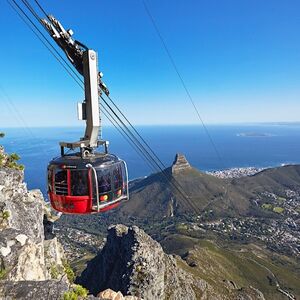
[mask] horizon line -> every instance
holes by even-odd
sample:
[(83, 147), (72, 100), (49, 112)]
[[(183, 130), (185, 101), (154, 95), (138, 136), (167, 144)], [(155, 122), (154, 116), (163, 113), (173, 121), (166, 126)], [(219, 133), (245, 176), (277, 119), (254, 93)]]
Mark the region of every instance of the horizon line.
[[(220, 125), (218, 126), (247, 125), (300, 125), (300, 121), (258, 121), (256, 122), (234, 122), (206, 123), (205, 126), (213, 126)], [(28, 126), (15, 126), (1, 127), (0, 125), (0, 131), (3, 130), (7, 129), (28, 128), (81, 128), (85, 127), (85, 124), (81, 125), (50, 125)], [(161, 127), (166, 126), (164, 127), (171, 126), (198, 126), (202, 127), (204, 126), (200, 123), (183, 123), (179, 124), (172, 123), (168, 124), (133, 124), (133, 126), (142, 127), (152, 127), (159, 126)], [(110, 124), (104, 124), (106, 125), (102, 125), (102, 127), (114, 127), (114, 125)]]

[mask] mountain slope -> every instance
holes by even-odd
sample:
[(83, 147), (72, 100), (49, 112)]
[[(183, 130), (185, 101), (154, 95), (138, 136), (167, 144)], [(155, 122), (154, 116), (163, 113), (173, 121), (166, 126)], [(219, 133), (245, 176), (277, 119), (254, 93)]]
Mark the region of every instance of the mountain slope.
[(119, 208), (116, 215), (123, 216), (133, 216), (139, 218), (161, 218), (167, 216), (184, 214), (188, 213), (199, 214), (212, 210), (215, 216), (239, 216), (253, 215), (262, 216), (267, 213), (252, 203), (261, 193), (269, 192), (284, 196), (287, 189), (291, 189), (296, 190), (300, 189), (300, 166), (294, 165), (265, 170), (255, 175), (232, 179), (221, 179), (201, 172), (191, 167), (182, 155), (176, 157), (175, 161), (172, 167), (164, 170), (172, 179), (174, 184), (187, 195), (189, 204), (180, 194), (176, 188), (168, 183), (166, 181), (161, 173), (154, 174), (144, 179), (131, 183), (130, 192), (130, 200)]

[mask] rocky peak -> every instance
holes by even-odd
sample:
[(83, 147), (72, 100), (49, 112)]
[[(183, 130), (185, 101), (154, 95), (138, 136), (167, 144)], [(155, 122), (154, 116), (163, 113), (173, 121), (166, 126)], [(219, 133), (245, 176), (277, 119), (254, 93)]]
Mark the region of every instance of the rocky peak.
[(192, 286), (200, 288), (206, 287), (207, 283), (204, 281), (195, 282), (191, 276), (177, 266), (177, 261), (175, 257), (165, 254), (160, 244), (154, 240), (142, 230), (135, 226), (129, 227), (122, 225), (114, 225), (109, 228), (108, 233), (107, 241), (102, 251), (89, 263), (77, 282), (82, 285), (95, 295), (101, 291), (110, 288), (116, 291), (120, 291), (124, 295), (130, 295), (142, 298), (146, 300), (167, 299), (197, 299)]
[(183, 154), (177, 153), (175, 157), (175, 159), (172, 165), (172, 174), (175, 174), (187, 169), (190, 169), (191, 167), (185, 156)]

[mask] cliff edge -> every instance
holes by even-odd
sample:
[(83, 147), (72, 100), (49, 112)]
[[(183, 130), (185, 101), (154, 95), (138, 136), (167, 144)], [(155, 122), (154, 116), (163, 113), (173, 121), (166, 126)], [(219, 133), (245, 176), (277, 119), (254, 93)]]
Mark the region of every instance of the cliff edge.
[[(60, 299), (63, 292), (68, 290), (69, 284), (65, 271), (63, 250), (56, 238), (52, 236), (44, 225), (49, 210), (46, 205), (42, 195), (39, 190), (28, 191), (26, 185), (23, 181), (24, 174), (22, 170), (4, 167), (0, 167), (0, 299)], [(1, 147), (1, 156), (6, 157), (3, 149)]]
[(146, 299), (196, 299), (196, 295), (192, 287), (193, 285), (201, 289), (208, 289), (209, 287), (205, 281), (195, 281), (189, 274), (178, 268), (176, 258), (172, 256), (165, 254), (161, 246), (142, 230), (135, 226), (129, 227), (120, 224), (112, 226), (108, 229), (108, 235), (106, 244), (103, 249), (94, 259), (89, 262), (87, 267), (78, 280), (78, 283), (85, 287), (96, 296), (102, 290), (109, 288), (117, 291), (121, 291), (124, 295), (132, 295)]

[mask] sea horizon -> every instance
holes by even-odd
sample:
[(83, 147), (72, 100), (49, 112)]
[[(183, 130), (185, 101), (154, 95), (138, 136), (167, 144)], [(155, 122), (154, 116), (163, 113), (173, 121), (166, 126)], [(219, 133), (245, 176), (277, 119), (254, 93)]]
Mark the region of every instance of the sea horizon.
[[(214, 125), (210, 124), (206, 125), (209, 136), (202, 125), (175, 125), (135, 126), (167, 168), (171, 165), (177, 152), (184, 154), (191, 165), (201, 171), (215, 171), (236, 168), (254, 167), (259, 168), (269, 168), (276, 167), (286, 164), (300, 164), (299, 152), (300, 146), (300, 127), (297, 122), (276, 124), (277, 125), (267, 123), (261, 124), (238, 124)], [(46, 170), (48, 162), (55, 157), (60, 156), (60, 148), (58, 142), (63, 141), (76, 141), (84, 134), (84, 128), (76, 126), (54, 127), (0, 128), (6, 135), (0, 142), (8, 153), (17, 152), (21, 158), (20, 163), (25, 164), (25, 179), (30, 189), (40, 188), (45, 196), (46, 190)], [(154, 172), (140, 157), (114, 128), (110, 126), (103, 126), (103, 138), (110, 141), (109, 151), (127, 161), (129, 172), (129, 180), (148, 176)]]
[[(258, 125), (256, 126), (265, 125), (273, 125), (277, 126), (292, 125), (300, 126), (300, 121), (247, 121), (245, 122), (217, 122), (205, 123), (204, 126), (238, 126), (240, 125), (251, 126)], [(78, 128), (85, 129), (85, 125), (84, 123), (81, 125), (74, 124), (72, 125), (46, 125), (32, 126), (28, 126), (24, 124), (24, 126), (16, 126), (0, 127), (0, 132), (1, 132), (7, 129), (37, 129), (42, 128), (40, 129), (47, 128)], [(184, 127), (188, 126), (197, 127), (203, 127), (203, 125), (198, 123), (184, 123), (180, 124), (170, 123), (171, 124), (166, 123), (166, 124), (162, 123), (162, 124), (157, 123), (155, 124), (131, 124), (135, 127)], [(103, 124), (102, 126), (103, 128), (108, 127), (115, 127), (111, 124)]]

